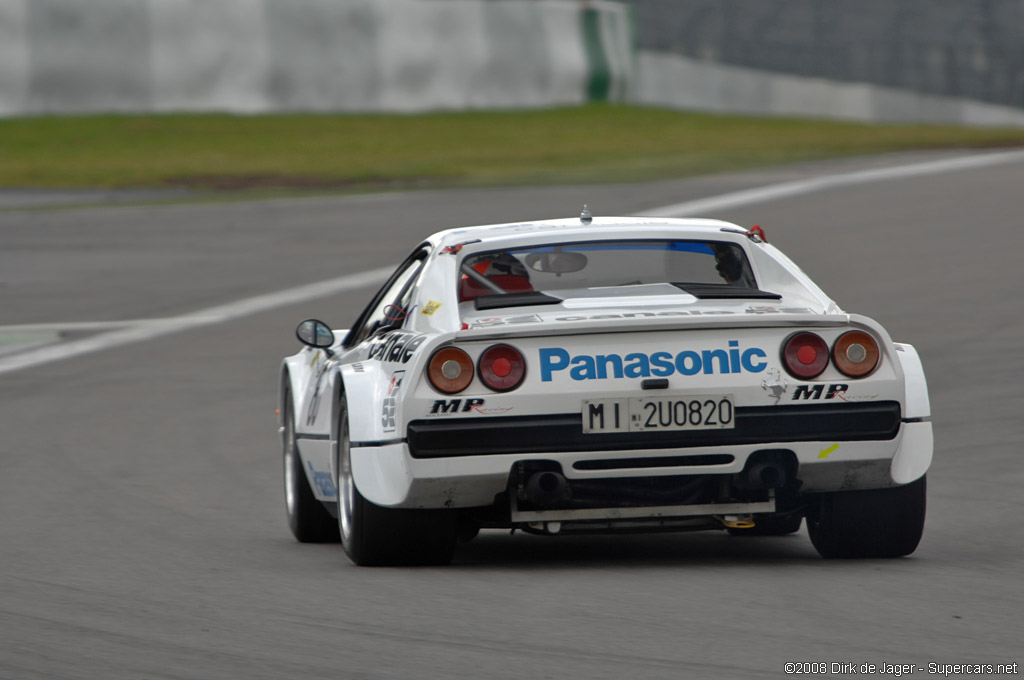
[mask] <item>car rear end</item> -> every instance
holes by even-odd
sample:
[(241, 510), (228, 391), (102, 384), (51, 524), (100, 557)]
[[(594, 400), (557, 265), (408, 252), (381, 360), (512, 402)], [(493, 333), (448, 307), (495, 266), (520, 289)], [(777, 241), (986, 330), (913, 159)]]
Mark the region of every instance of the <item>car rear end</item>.
[[(912, 347), (896, 345), (876, 321), (843, 313), (796, 266), (760, 238), (730, 225), (703, 221), (694, 228), (638, 223), (626, 238), (613, 223), (583, 232), (560, 226), (557, 235), (504, 236), (496, 242), (476, 238), (445, 248), (459, 306), (459, 330), (432, 342), (402, 404), (403, 438), (362, 459), (363, 479), (388, 480), (375, 502), (406, 508), (461, 508), (478, 526), (510, 526), (542, 532), (728, 528), (738, 530), (797, 523), (824, 494), (887, 489), (920, 477), (931, 458), (931, 441), (923, 374)], [(500, 226), (504, 232), (545, 230), (537, 225)], [(908, 383), (905, 366), (915, 375)]]
[[(580, 319), (580, 314), (542, 319), (533, 327), (468, 329), (432, 356), (426, 375), (406, 403), (411, 505), (430, 505), (440, 483), (448, 507), (485, 507), (481, 520), (542, 530), (743, 527), (765, 517), (799, 511), (805, 494), (832, 490), (884, 488), (893, 484), (890, 474), (903, 426), (904, 378), (894, 347), (882, 329), (868, 319), (780, 313), (772, 318), (736, 307), (731, 314), (648, 317), (629, 309), (602, 310), (602, 319)], [(856, 340), (873, 365), (867, 375), (854, 376), (848, 363), (850, 339)], [(464, 386), (444, 378), (444, 365), (461, 356), (462, 375), (474, 374)]]

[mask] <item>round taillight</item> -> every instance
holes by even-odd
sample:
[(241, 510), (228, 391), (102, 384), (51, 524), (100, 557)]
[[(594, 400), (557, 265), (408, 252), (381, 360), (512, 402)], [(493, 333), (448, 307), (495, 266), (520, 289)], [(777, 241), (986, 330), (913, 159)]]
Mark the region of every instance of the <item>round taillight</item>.
[(526, 368), (525, 361), (521, 353), (509, 345), (499, 344), (489, 348), (482, 353), (478, 362), (478, 367), (481, 380), (491, 389), (500, 392), (513, 390), (521, 384), (525, 376)]
[(866, 332), (854, 330), (846, 332), (835, 341), (832, 351), (833, 360), (837, 368), (844, 374), (851, 377), (862, 377), (874, 370), (878, 363), (880, 353), (878, 345), (874, 338)]
[(790, 374), (797, 378), (808, 379), (816, 377), (822, 373), (828, 365), (829, 357), (828, 346), (822, 338), (812, 332), (798, 332), (789, 337), (783, 345), (783, 356), (784, 364)]
[(432, 355), (428, 364), (428, 377), (434, 388), (443, 393), (452, 394), (460, 392), (468, 387), (472, 381), (474, 374), (473, 362), (465, 351), (454, 347), (447, 347), (438, 350)]

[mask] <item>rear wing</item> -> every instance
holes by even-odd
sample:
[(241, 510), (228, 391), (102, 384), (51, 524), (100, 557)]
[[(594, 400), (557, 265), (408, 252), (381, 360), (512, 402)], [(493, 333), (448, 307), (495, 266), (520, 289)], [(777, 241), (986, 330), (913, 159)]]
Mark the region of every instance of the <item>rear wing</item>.
[[(824, 328), (849, 326), (856, 318), (848, 314), (818, 314), (774, 312), (757, 310), (737, 313), (663, 312), (627, 312), (594, 314), (594, 310), (587, 310), (588, 314), (567, 314), (557, 319), (544, 318), (527, 310), (516, 310), (519, 312), (477, 320), (472, 325), (466, 324), (456, 335), (456, 339), (466, 341), (501, 339), (516, 337), (537, 337), (613, 333), (706, 329), (795, 327), (804, 328)], [(876, 323), (868, 323), (869, 327), (877, 331), (881, 330)]]

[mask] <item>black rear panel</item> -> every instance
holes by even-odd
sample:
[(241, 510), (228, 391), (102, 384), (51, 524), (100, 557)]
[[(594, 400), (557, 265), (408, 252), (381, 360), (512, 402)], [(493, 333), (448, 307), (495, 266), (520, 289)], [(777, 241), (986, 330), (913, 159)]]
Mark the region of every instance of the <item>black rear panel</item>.
[(894, 401), (788, 406), (740, 407), (736, 409), (735, 429), (676, 432), (655, 432), (583, 434), (581, 414), (479, 418), (463, 418), (412, 421), (408, 427), (408, 441), (412, 457), (425, 458), (497, 454), (660, 449), (813, 441), (852, 441), (891, 440), (898, 434), (901, 423), (900, 404)]

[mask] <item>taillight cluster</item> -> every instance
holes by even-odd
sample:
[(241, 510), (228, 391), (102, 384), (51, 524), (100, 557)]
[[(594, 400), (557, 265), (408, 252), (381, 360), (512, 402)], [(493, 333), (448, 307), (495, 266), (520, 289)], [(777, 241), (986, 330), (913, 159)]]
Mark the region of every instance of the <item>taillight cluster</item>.
[(851, 377), (861, 377), (871, 372), (877, 364), (879, 359), (879, 351), (878, 344), (871, 335), (861, 331), (849, 331), (838, 338), (834, 344), (832, 354), (835, 365), (844, 374)]
[(428, 363), (427, 373), (432, 386), (439, 391), (448, 394), (454, 394), (465, 390), (471, 383), (476, 373), (487, 387), (496, 392), (507, 392), (515, 389), (522, 383), (526, 373), (526, 363), (521, 353), (510, 345), (498, 344), (488, 348), (480, 355), (475, 372), (472, 360), (464, 350), (454, 347), (447, 347), (437, 350), (431, 357)]
[(480, 377), (486, 386), (495, 391), (502, 392), (513, 390), (520, 385), (524, 378), (526, 368), (524, 359), (519, 351), (508, 345), (499, 344), (486, 349), (480, 356), (478, 364)]
[(794, 333), (784, 342), (782, 352), (783, 362), (787, 370), (792, 376), (802, 379), (813, 379), (822, 373), (828, 366), (830, 357), (836, 368), (846, 376), (857, 378), (865, 376), (872, 372), (878, 364), (880, 353), (877, 341), (868, 333), (853, 329), (841, 335), (834, 343), (830, 352), (826, 342), (815, 333), (804, 331)]
[(428, 365), (428, 376), (431, 383), (438, 391), (450, 394), (461, 392), (469, 386), (474, 376), (474, 369), (472, 361), (466, 352), (458, 348), (452, 347), (446, 347), (436, 351), (432, 356)]
[(813, 378), (821, 374), (828, 365), (829, 355), (828, 346), (822, 338), (812, 332), (801, 332), (795, 334), (788, 339), (784, 345), (783, 352), (784, 363), (791, 374), (795, 377), (807, 379)]

